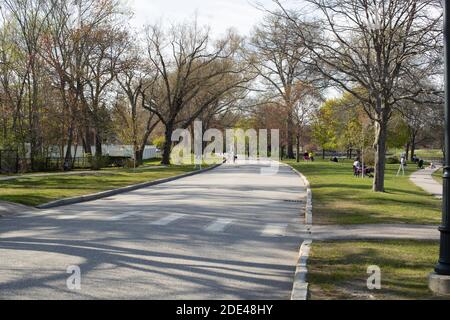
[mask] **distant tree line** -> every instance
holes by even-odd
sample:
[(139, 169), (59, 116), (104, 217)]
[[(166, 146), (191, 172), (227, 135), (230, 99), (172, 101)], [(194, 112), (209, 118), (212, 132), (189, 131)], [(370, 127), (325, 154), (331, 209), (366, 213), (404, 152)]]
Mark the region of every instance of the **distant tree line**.
[[(29, 148), (32, 168), (56, 146), (60, 151), (61, 163), (71, 164), (74, 157), (71, 147), (81, 148), (87, 155), (95, 145), (96, 157), (102, 157), (102, 145), (108, 142), (133, 145), (136, 160), (141, 163), (144, 146), (153, 141), (162, 148), (162, 164), (169, 164), (172, 147), (171, 135), (177, 127), (191, 129), (195, 120), (201, 120), (205, 128), (225, 129), (238, 126), (266, 129), (280, 129), (283, 154), (288, 158), (300, 160), (301, 150), (315, 144), (322, 150), (341, 149), (351, 155), (363, 149), (372, 149), (375, 167), (374, 191), (383, 192), (387, 148), (391, 146), (404, 147), (408, 156), (413, 156), (417, 145), (429, 140), (442, 141), (442, 10), (440, 0), (305, 0), (298, 10), (284, 8), (277, 0), (277, 10), (269, 11), (247, 38), (230, 31), (220, 39), (213, 38), (208, 27), (199, 25), (196, 21), (171, 25), (154, 24), (137, 31), (130, 26), (130, 11), (121, 0), (0, 0), (1, 12), (0, 35), (0, 148), (17, 150), (23, 157)], [(334, 99), (326, 99), (331, 95), (338, 96)]]

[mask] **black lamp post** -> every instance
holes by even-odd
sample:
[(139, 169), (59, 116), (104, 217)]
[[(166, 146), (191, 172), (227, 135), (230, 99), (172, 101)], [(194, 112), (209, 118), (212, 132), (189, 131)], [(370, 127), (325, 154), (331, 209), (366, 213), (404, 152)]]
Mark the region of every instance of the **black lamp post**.
[(450, 50), (449, 38), (450, 32), (450, 5), (446, 0), (442, 1), (444, 10), (444, 46), (445, 82), (445, 158), (443, 182), (443, 215), (442, 224), (440, 228), (441, 235), (440, 248), (440, 258), (435, 270), (438, 275), (445, 276), (450, 276), (450, 121), (450, 72), (450, 68), (449, 64)]

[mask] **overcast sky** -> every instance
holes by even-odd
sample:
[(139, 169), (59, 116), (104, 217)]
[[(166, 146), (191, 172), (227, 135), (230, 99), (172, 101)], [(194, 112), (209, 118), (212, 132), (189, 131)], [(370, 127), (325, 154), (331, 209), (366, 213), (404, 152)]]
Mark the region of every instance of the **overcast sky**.
[(129, 0), (134, 10), (135, 14), (133, 24), (138, 27), (148, 23), (155, 23), (159, 21), (178, 22), (190, 21), (195, 14), (197, 14), (200, 25), (209, 25), (214, 35), (219, 36), (231, 27), (235, 28), (241, 35), (247, 35), (252, 28), (263, 16), (264, 12), (256, 8), (256, 3), (262, 4), (264, 7), (273, 8), (275, 4), (270, 0)]

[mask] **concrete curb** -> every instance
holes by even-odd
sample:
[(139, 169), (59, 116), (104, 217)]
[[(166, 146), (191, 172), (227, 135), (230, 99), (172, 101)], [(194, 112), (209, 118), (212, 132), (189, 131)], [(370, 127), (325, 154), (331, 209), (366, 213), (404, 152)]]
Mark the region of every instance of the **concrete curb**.
[[(300, 248), (299, 259), (294, 280), (294, 284), (291, 297), (291, 300), (301, 300), (305, 301), (308, 300), (309, 290), (309, 285), (307, 282), (307, 273), (308, 275), (307, 263), (309, 256), (310, 251), (313, 240), (305, 240)], [(291, 166), (288, 166), (297, 174), (298, 174), (303, 181), (307, 190), (307, 194), (305, 212), (305, 224), (307, 232), (311, 233), (313, 222), (313, 206), (312, 191), (310, 183), (306, 176)]]
[(290, 167), (291, 169), (300, 176), (304, 183), (307, 189), (307, 197), (305, 215), (305, 223), (307, 227), (311, 227), (313, 223), (313, 204), (312, 191), (310, 183), (308, 179), (300, 172), (291, 166)]
[(157, 180), (121, 188), (88, 195), (70, 198), (63, 199), (55, 201), (45, 204), (37, 206), (36, 208), (41, 209), (49, 209), (79, 203), (92, 201), (113, 196), (134, 191), (141, 189), (170, 182), (189, 177), (210, 171), (215, 169), (221, 166), (223, 164), (219, 164), (202, 170), (190, 172), (182, 175)]
[(294, 285), (291, 297), (291, 300), (300, 300), (304, 301), (308, 300), (309, 289), (309, 285), (307, 281), (307, 272), (308, 274), (307, 264), (312, 244), (312, 240), (307, 240), (302, 243), (299, 255), (299, 261), (297, 267), (294, 281)]

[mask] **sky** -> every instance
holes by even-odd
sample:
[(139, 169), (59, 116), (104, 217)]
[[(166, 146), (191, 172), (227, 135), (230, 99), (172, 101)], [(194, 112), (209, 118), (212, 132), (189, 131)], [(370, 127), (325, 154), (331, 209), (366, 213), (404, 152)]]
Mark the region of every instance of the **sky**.
[(148, 23), (152, 24), (162, 21), (172, 23), (190, 21), (196, 14), (200, 25), (209, 25), (214, 36), (218, 37), (224, 34), (230, 28), (234, 28), (242, 35), (247, 35), (251, 31), (253, 26), (264, 16), (264, 12), (256, 7), (258, 3), (267, 8), (274, 8), (274, 3), (270, 0), (128, 0), (135, 13), (133, 23), (138, 28)]

